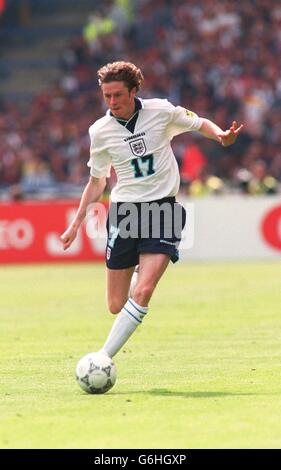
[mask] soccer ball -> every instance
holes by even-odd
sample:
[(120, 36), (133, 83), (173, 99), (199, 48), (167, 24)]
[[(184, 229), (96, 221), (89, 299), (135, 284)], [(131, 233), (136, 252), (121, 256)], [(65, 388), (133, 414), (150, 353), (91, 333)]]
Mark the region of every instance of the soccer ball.
[(76, 378), (78, 383), (83, 390), (91, 394), (103, 394), (113, 387), (115, 383), (117, 374), (116, 367), (111, 358), (103, 354), (95, 352), (92, 352), (82, 357), (79, 361), (76, 367)]

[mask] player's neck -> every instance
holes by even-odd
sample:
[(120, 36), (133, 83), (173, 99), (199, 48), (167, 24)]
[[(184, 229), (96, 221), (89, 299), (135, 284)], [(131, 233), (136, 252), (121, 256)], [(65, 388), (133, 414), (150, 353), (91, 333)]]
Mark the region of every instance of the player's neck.
[(127, 121), (130, 120), (135, 113), (135, 104), (133, 104), (133, 107), (129, 109), (128, 110), (122, 117), (117, 117), (117, 119), (123, 120)]
[(115, 116), (116, 119), (125, 121), (129, 121), (133, 116), (137, 110), (137, 104), (135, 98), (134, 100), (127, 109), (122, 116)]

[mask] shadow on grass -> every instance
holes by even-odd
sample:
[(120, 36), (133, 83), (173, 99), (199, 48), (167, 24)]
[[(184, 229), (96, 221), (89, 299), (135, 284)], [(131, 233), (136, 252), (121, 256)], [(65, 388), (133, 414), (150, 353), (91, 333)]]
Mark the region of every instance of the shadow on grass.
[(205, 398), (233, 396), (252, 396), (257, 395), (257, 393), (245, 392), (225, 392), (213, 391), (215, 392), (207, 391), (200, 391), (196, 392), (189, 391), (183, 392), (177, 391), (173, 391), (166, 389), (152, 389), (145, 391), (145, 390), (122, 392), (112, 392), (112, 395), (123, 395), (140, 394), (156, 396), (174, 397), (193, 398)]

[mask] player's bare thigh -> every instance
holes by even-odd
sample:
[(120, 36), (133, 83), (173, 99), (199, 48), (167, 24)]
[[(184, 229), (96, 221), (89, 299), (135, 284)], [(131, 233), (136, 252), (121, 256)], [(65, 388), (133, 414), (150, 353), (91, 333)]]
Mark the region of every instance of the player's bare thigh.
[(132, 276), (134, 271), (135, 267), (132, 267), (124, 269), (111, 269), (107, 268), (107, 301), (108, 307), (111, 313), (119, 313), (128, 299), (128, 293)]
[[(162, 253), (141, 253), (139, 260), (139, 269), (138, 280), (132, 298), (140, 305), (147, 306), (157, 284), (168, 266), (170, 260), (170, 256)], [(127, 300), (131, 280), (135, 267), (124, 269), (119, 269), (115, 270), (107, 268), (107, 301), (110, 312), (116, 314), (120, 312)]]

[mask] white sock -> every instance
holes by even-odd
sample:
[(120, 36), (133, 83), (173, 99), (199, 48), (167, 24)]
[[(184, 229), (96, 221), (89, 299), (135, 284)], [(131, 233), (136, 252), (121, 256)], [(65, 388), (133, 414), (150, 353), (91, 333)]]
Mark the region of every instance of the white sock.
[(142, 322), (142, 320), (148, 311), (148, 307), (144, 307), (139, 305), (130, 297), (119, 314), (117, 318), (114, 322), (111, 330), (107, 339), (100, 352), (112, 357), (116, 354), (127, 341), (135, 330)]
[(134, 272), (133, 273), (131, 280), (130, 286), (128, 294), (128, 297), (132, 297), (138, 280), (139, 269), (139, 265), (137, 265)]

